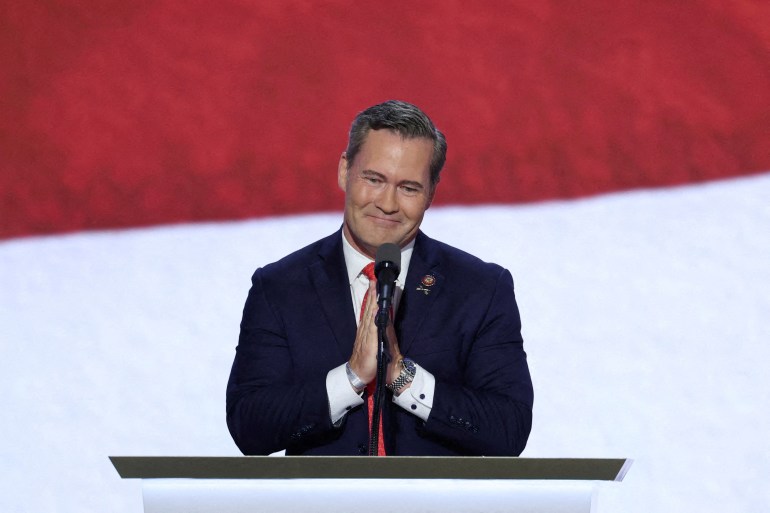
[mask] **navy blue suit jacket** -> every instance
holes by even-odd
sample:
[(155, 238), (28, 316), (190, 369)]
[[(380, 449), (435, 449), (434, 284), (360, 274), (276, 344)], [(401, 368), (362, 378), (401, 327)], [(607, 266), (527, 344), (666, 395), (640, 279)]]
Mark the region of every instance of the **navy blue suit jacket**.
[[(432, 410), (426, 423), (391, 402), (389, 391), (384, 402), (383, 421), (385, 447), (389, 455), (518, 455), (523, 450), (531, 428), (533, 391), (520, 331), (520, 319), (509, 271), (418, 233), (395, 324), (400, 350), (437, 378)], [(255, 272), (242, 318), (240, 337), (227, 389), (227, 423), (234, 440), (244, 454), (266, 454), (284, 449), (289, 454), (324, 455), (347, 455), (366, 454), (368, 434), (366, 405), (352, 409), (338, 426), (332, 426), (325, 383), (327, 372), (349, 360), (357, 328), (342, 247), (342, 235), (339, 231)], [(435, 277), (434, 285), (419, 290), (423, 277)]]

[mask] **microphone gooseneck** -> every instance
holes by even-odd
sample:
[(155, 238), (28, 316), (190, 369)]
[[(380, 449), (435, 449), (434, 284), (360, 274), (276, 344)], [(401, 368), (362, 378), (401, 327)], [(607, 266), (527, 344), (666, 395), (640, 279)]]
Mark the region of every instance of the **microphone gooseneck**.
[(386, 359), (384, 352), (387, 341), (386, 328), (389, 323), (395, 286), (395, 281), (400, 272), (401, 256), (400, 249), (396, 244), (386, 243), (380, 246), (376, 253), (374, 270), (377, 281), (378, 310), (375, 319), (378, 335), (376, 382), (373, 401), (373, 406), (369, 444), (369, 456), (378, 456), (379, 438), (379, 428), (384, 390)]

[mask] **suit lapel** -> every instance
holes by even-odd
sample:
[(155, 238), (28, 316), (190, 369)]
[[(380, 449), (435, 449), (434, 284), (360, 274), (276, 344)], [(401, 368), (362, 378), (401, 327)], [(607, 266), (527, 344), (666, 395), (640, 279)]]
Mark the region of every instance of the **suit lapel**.
[(342, 247), (342, 235), (340, 231), (323, 240), (320, 246), (318, 254), (319, 260), (309, 268), (310, 277), (315, 293), (337, 342), (338, 347), (344, 359), (351, 354), (356, 333), (356, 325), (350, 289)]
[(423, 321), (429, 315), (430, 311), (441, 291), (444, 280), (444, 276), (440, 272), (440, 266), (437, 244), (421, 232), (418, 232), (403, 291), (395, 326), (401, 351), (405, 356), (416, 339)]
[[(318, 253), (318, 260), (309, 267), (310, 279), (319, 304), (324, 313), (336, 340), (341, 356), (346, 359), (351, 353), (356, 334), (356, 323), (342, 246), (342, 235), (339, 231), (321, 242)], [(436, 298), (440, 295), (444, 279), (440, 271), (438, 244), (419, 231), (416, 241), (397, 316), (395, 326), (402, 353), (407, 354), (409, 349), (417, 338), (423, 320), (429, 315)]]

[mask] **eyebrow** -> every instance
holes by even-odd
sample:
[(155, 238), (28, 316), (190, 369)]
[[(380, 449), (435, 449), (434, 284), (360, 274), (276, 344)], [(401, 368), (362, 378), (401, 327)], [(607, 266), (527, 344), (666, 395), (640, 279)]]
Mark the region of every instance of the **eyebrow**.
[[(365, 169), (361, 171), (361, 175), (369, 176), (373, 176), (382, 179), (383, 181), (387, 181), (387, 177), (383, 174), (379, 172), (369, 169)], [(398, 185), (407, 185), (424, 190), (425, 186), (421, 182), (409, 180), (405, 180), (398, 183)]]

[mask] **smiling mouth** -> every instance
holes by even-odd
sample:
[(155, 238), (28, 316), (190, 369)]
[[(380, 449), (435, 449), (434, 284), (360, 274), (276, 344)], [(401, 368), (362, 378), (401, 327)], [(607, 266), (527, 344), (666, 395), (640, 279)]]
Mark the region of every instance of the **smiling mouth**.
[(393, 225), (398, 224), (401, 222), (395, 219), (384, 218), (376, 216), (373, 216), (369, 215), (368, 218), (374, 222), (378, 224), (389, 225)]

